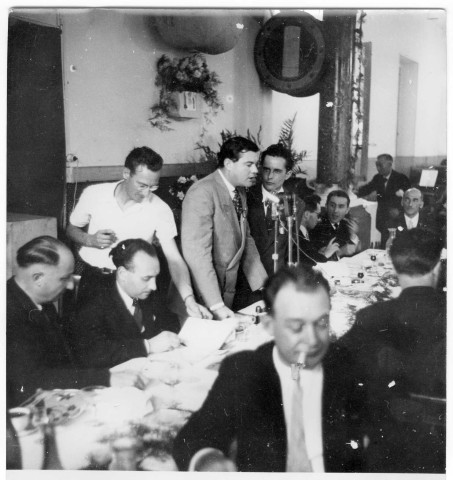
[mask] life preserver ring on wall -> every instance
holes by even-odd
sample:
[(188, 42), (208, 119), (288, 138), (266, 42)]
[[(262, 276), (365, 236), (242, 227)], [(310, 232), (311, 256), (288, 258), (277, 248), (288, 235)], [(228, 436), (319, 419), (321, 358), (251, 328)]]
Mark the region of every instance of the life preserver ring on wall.
[(254, 55), (256, 68), (262, 81), (271, 88), (277, 91), (298, 97), (302, 97), (312, 95), (318, 92), (319, 81), (323, 74), (326, 51), (324, 36), (322, 30), (322, 23), (306, 12), (296, 12), (290, 13), (278, 14), (266, 22), (258, 34), (255, 43)]

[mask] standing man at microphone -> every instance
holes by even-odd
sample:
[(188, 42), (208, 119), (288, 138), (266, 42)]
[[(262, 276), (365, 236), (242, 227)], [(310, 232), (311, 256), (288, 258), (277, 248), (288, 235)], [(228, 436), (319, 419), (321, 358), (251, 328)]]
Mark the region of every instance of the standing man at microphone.
[[(274, 259), (275, 249), (278, 256), (276, 260), (277, 270), (288, 262), (288, 235), (287, 228), (282, 225), (277, 230), (277, 236), (275, 230), (275, 219), (280, 213), (278, 208), (279, 194), (288, 194), (284, 187), (284, 182), (290, 178), (293, 161), (290, 153), (282, 144), (272, 144), (261, 155), (261, 165), (262, 181), (249, 189), (247, 195), (247, 201), (249, 212), (248, 216), (251, 234), (254, 239), (264, 267), (269, 276), (274, 272)], [(276, 249), (274, 248), (276, 238), (278, 243)]]
[(259, 150), (256, 144), (244, 137), (232, 137), (224, 142), (218, 154), (218, 170), (192, 185), (187, 193), (182, 206), (182, 218), (181, 239), (183, 254), (191, 273), (195, 288), (204, 303), (211, 311), (217, 320), (233, 316), (233, 312), (257, 300), (251, 296), (240, 298), (237, 294), (240, 279), (248, 285), (250, 292), (257, 292), (255, 296), (262, 296), (258, 292), (263, 286), (267, 276), (247, 222), (247, 205), (244, 187), (251, 187), (256, 181)]

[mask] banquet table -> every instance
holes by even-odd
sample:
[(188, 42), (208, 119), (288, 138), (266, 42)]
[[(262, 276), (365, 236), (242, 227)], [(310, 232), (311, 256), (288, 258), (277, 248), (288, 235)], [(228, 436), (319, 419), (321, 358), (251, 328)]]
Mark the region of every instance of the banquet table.
[[(45, 402), (50, 419), (53, 423), (59, 458), (64, 469), (130, 469), (164, 471), (173, 471), (177, 469), (171, 455), (172, 443), (177, 433), (192, 413), (200, 408), (217, 376), (218, 367), (225, 356), (246, 349), (253, 349), (272, 339), (258, 320), (267, 313), (257, 313), (258, 306), (264, 310), (264, 303), (258, 302), (237, 313), (240, 325), (219, 349), (211, 350), (183, 346), (171, 351), (133, 359), (111, 369), (116, 371), (131, 370), (139, 372), (147, 381), (147, 387), (143, 391), (132, 387), (110, 388), (95, 386), (79, 390), (56, 390), (39, 392), (23, 406), (33, 409), (41, 400)], [(398, 296), (401, 291), (385, 250), (367, 250), (355, 256), (317, 266), (330, 282), (332, 307), (330, 321), (332, 342), (344, 335), (354, 323), (356, 311), (376, 302)], [(32, 425), (31, 420), (28, 426), (18, 431), (24, 469), (41, 469), (43, 464), (43, 429)], [(120, 460), (128, 449), (133, 456), (133, 466), (124, 467)]]

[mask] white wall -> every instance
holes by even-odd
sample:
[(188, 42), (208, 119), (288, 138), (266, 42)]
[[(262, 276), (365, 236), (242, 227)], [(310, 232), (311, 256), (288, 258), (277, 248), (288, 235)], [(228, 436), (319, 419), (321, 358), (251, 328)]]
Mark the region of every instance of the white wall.
[[(163, 155), (166, 163), (180, 163), (197, 157), (194, 147), (202, 131), (202, 122), (198, 120), (173, 122), (174, 132), (162, 133), (147, 122), (151, 107), (158, 99), (158, 88), (154, 86), (157, 59), (164, 53), (181, 58), (189, 53), (167, 47), (149, 26), (150, 10), (136, 9), (40, 9), (28, 11), (29, 16), (51, 23), (59, 16), (62, 32), (67, 153), (78, 155), (80, 166), (121, 165), (126, 154), (134, 146), (149, 145)], [(370, 162), (369, 177), (374, 173), (374, 159), (379, 152), (395, 154), (399, 59), (401, 54), (419, 63), (415, 156), (429, 158), (446, 156), (446, 48), (445, 17), (442, 11), (404, 10), (367, 10), (363, 41), (372, 41), (372, 50), (369, 151)], [(244, 20), (244, 31), (235, 49), (219, 55), (207, 55), (208, 66), (217, 72), (223, 82), (217, 90), (226, 107), (207, 128), (206, 140), (214, 149), (220, 139), (219, 132), (223, 129), (234, 129), (244, 135), (248, 127), (253, 135), (263, 126), (262, 141), (264, 147), (277, 141), (282, 122), (296, 113), (296, 149), (309, 151), (306, 166), (310, 178), (316, 177), (319, 95), (305, 98), (297, 98), (271, 91), (260, 83), (253, 61), (253, 46), (260, 25), (250, 16)]]
[(368, 176), (375, 174), (374, 159), (378, 154), (386, 152), (394, 155), (396, 148), (396, 138), (399, 62), (402, 55), (418, 63), (418, 84), (415, 151), (415, 157), (439, 157), (446, 156), (446, 141), (447, 137), (446, 118), (447, 101), (446, 96), (446, 35), (445, 12), (438, 10), (434, 11), (420, 10), (366, 10), (367, 15), (364, 26), (364, 41), (372, 41), (371, 91), (370, 108), (369, 156), (373, 161), (368, 172)]

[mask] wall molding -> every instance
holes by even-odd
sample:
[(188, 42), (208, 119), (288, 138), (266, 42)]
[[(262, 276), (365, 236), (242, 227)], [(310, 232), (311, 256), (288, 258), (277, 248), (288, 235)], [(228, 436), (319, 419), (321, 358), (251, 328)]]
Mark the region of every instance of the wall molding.
[[(124, 166), (78, 166), (69, 164), (66, 168), (66, 183), (92, 182), (113, 181), (121, 180)], [(162, 170), (162, 177), (184, 176), (199, 175), (206, 175), (212, 172), (216, 169), (216, 165), (212, 162), (195, 162), (192, 163), (164, 164)]]

